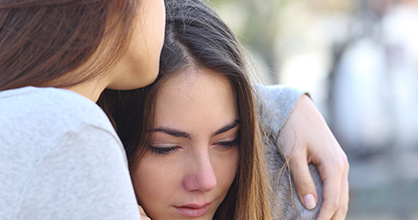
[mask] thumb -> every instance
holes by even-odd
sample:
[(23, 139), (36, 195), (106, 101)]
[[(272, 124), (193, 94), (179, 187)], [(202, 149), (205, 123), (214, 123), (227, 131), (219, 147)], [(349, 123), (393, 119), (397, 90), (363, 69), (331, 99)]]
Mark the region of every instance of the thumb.
[(300, 157), (293, 155), (290, 159), (289, 163), (291, 172), (293, 177), (296, 189), (300, 200), (307, 209), (312, 209), (316, 207), (317, 203), (317, 193), (316, 188), (309, 170), (308, 163), (306, 157)]

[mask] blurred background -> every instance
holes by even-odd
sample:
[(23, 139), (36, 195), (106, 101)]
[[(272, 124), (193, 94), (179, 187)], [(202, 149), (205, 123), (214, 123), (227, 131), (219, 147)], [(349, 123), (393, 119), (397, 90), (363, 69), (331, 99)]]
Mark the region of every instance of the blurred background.
[(381, 219), (398, 219), (407, 220), (418, 219), (418, 97), (418, 17), (418, 0), (211, 0), (221, 16), (239, 37), (250, 53), (257, 66), (259, 77), (266, 84), (282, 84), (294, 86), (309, 92), (348, 156), (350, 163), (350, 204), (347, 219), (352, 220)]

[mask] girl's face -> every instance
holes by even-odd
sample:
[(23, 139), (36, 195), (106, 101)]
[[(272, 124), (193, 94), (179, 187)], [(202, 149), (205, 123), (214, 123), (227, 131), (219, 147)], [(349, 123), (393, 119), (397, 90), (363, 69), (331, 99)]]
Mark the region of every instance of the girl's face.
[(188, 70), (166, 81), (160, 89), (157, 97), (155, 126), (152, 132), (152, 146), (145, 146), (150, 149), (133, 175), (135, 180), (135, 190), (140, 203), (152, 220), (181, 219), (212, 219), (217, 209), (225, 197), (236, 176), (239, 159), (239, 118), (235, 93), (226, 77), (217, 73), (203, 69), (198, 70)]
[(126, 53), (112, 71), (117, 77), (109, 87), (115, 89), (132, 89), (142, 87), (150, 84), (156, 79), (159, 69), (159, 59), (164, 40), (165, 22), (165, 9), (164, 0), (141, 0), (137, 14), (136, 26), (134, 26), (134, 32)]

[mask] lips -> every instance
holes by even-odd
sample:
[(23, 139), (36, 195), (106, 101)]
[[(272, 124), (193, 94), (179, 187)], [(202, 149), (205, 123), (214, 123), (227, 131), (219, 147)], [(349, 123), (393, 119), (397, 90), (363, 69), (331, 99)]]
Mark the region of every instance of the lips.
[(196, 218), (202, 216), (207, 213), (210, 208), (210, 203), (207, 203), (203, 204), (189, 204), (181, 206), (175, 206), (176, 209), (180, 215), (191, 218)]

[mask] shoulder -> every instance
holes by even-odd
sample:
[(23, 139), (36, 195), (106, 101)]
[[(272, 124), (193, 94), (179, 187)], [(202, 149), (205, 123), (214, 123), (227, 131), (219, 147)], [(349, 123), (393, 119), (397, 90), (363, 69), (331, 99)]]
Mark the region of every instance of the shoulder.
[[(274, 193), (275, 199), (272, 203), (276, 206), (272, 208), (272, 216), (278, 217), (274, 219), (290, 219), (305, 220), (316, 219), (319, 213), (323, 201), (322, 196), (318, 196), (318, 204), (314, 209), (310, 210), (305, 208), (298, 196), (294, 182), (293, 178), (288, 167), (283, 167), (283, 169), (275, 171), (278, 172), (272, 175), (276, 178), (272, 181), (274, 185)], [(319, 175), (317, 168), (311, 164), (309, 166), (309, 170), (313, 179), (319, 195), (323, 195), (323, 187)]]
[[(21, 155), (14, 160), (25, 158), (34, 160), (41, 157), (53, 148), (58, 147), (64, 141), (68, 135), (77, 135), (90, 141), (98, 141), (102, 138), (109, 138), (113, 139), (113, 145), (119, 150), (123, 151), (122, 145), (117, 135), (105, 113), (93, 102), (78, 94), (67, 90), (51, 88), (43, 88), (25, 87), (20, 89), (0, 92), (0, 126), (2, 130), (0, 133), (0, 148), (4, 151), (10, 152), (11, 155)], [(82, 146), (88, 142), (80, 142)]]
[(87, 124), (105, 129), (114, 134), (114, 131), (108, 118), (98, 105), (86, 98), (74, 92), (65, 89), (25, 87), (23, 88), (0, 92), (0, 111), (3, 123), (9, 123), (9, 125), (14, 125), (12, 129), (19, 129), (19, 127), (24, 127), (27, 129), (33, 129), (31, 132), (38, 130), (49, 130), (55, 133), (65, 132), (78, 127), (82, 124)]
[(289, 167), (283, 156), (281, 155), (280, 148), (276, 143), (267, 141), (265, 142), (266, 154), (266, 159), (268, 171), (270, 178), (270, 182), (274, 195), (271, 199), (272, 206), (272, 213), (273, 219), (294, 219), (301, 220), (316, 219), (322, 205), (323, 199), (322, 197), (323, 193), (323, 185), (318, 171), (315, 165), (311, 164), (309, 166), (309, 170), (313, 179), (319, 196), (317, 206), (311, 210), (306, 209), (298, 196), (292, 175)]
[(271, 85), (267, 86), (259, 85), (254, 86), (256, 92), (258, 111), (260, 122), (263, 128), (268, 132), (274, 136), (278, 135), (280, 130), (290, 115), (300, 97), (305, 94), (309, 94), (305, 91), (301, 90), (294, 87), (279, 85)]
[[(122, 151), (115, 147), (115, 139), (105, 133), (106, 131), (89, 126), (81, 126), (79, 130), (65, 133), (56, 147), (50, 149), (34, 166), (23, 186), (24, 189), (16, 206), (16, 216), (20, 219), (27, 219), (34, 216), (51, 219), (137, 219), (138, 212), (129, 174)], [(67, 213), (72, 213), (70, 218)]]
[[(104, 210), (89, 210), (92, 206), (81, 209), (86, 203), (95, 204), (101, 207), (111, 204), (117, 194), (136, 208), (125, 157), (123, 147), (110, 122), (103, 111), (93, 102), (76, 93), (62, 89), (26, 87), (19, 89), (0, 92), (0, 150), (5, 153), (0, 155), (0, 167), (9, 167), (0, 173), (0, 204), (6, 204), (8, 212), (2, 214), (6, 215), (19, 214), (28, 217), (34, 213), (49, 215), (54, 213), (47, 210), (55, 210), (62, 217), (71, 210), (66, 210), (67, 204), (80, 211), (80, 216), (89, 213), (94, 215)], [(46, 210), (41, 212), (35, 210)]]
[(305, 94), (309, 94), (307, 92), (294, 87), (282, 85), (270, 85), (266, 86), (260, 85), (254, 85), (257, 94), (260, 98), (261, 99), (265, 100), (266, 104), (279, 106), (282, 110), (283, 109), (287, 108), (292, 109), (295, 104), (300, 97)]

